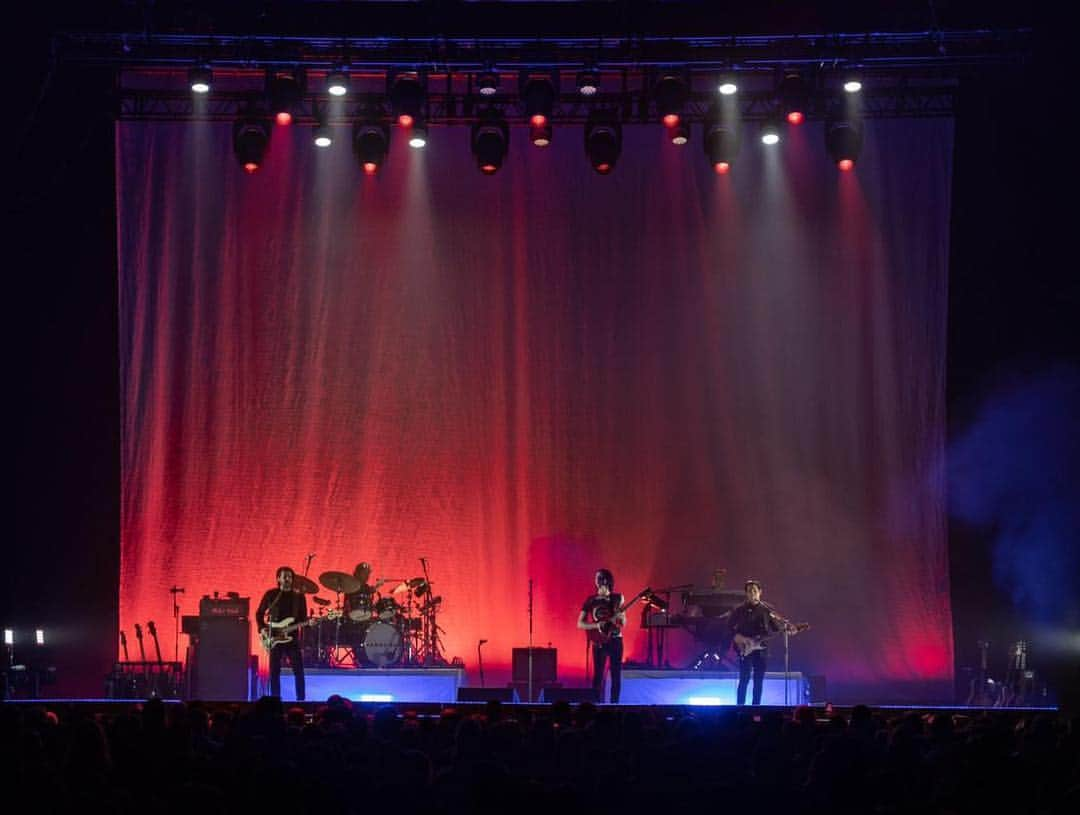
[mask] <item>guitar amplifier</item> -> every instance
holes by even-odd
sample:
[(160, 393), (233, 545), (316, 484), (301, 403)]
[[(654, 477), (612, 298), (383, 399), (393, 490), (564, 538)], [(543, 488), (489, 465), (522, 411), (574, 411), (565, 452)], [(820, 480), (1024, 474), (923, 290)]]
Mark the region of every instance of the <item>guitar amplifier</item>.
[(204, 617), (219, 617), (248, 618), (250, 611), (250, 599), (237, 596), (221, 598), (206, 596), (202, 597), (199, 604), (199, 616)]
[[(557, 680), (557, 649), (533, 647), (532, 652), (532, 679), (534, 688), (539, 688), (546, 684), (553, 683)], [(512, 648), (512, 678), (515, 683), (528, 682), (529, 676), (529, 648)]]
[(248, 699), (248, 672), (250, 645), (250, 625), (246, 617), (234, 616), (200, 617), (199, 635), (193, 641), (192, 658), (193, 663), (190, 667), (191, 695), (193, 699), (210, 700), (242, 701)]

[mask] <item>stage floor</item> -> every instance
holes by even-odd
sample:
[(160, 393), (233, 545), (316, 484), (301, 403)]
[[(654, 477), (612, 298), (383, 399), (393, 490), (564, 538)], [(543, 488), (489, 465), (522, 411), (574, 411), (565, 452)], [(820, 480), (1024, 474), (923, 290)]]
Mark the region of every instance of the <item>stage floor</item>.
[[(354, 701), (365, 702), (404, 702), (415, 703), (456, 702), (459, 688), (464, 685), (465, 671), (460, 668), (381, 668), (345, 669), (306, 668), (305, 672), (306, 688), (305, 695), (310, 699), (324, 700), (335, 694)], [(295, 680), (291, 669), (283, 668), (281, 680), (282, 701), (295, 701)]]

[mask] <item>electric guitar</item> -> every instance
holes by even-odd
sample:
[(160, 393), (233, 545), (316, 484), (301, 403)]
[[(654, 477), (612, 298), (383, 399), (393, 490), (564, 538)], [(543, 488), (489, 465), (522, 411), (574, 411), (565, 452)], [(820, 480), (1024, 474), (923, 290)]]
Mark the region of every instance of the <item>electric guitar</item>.
[(304, 627), (313, 626), (321, 622), (334, 620), (342, 616), (340, 610), (331, 610), (322, 616), (310, 618), (304, 621), (296, 622), (294, 617), (288, 617), (276, 622), (270, 622), (267, 627), (262, 628), (260, 632), (260, 640), (263, 647), (269, 654), (275, 646), (293, 641), (292, 633)]
[(621, 623), (617, 620), (618, 616), (627, 610), (642, 598), (652, 593), (650, 588), (645, 588), (630, 600), (624, 603), (613, 613), (605, 608), (594, 608), (592, 613), (593, 619), (598, 625), (598, 629), (587, 629), (586, 632), (588, 641), (595, 644), (605, 644), (621, 631)]
[[(758, 636), (747, 636), (737, 633), (733, 637), (733, 646), (741, 658), (746, 657), (755, 651), (764, 650), (767, 646), (767, 641), (773, 634)], [(808, 623), (793, 624), (784, 622), (784, 627), (780, 633), (785, 632), (791, 636), (800, 633), (810, 628)]]

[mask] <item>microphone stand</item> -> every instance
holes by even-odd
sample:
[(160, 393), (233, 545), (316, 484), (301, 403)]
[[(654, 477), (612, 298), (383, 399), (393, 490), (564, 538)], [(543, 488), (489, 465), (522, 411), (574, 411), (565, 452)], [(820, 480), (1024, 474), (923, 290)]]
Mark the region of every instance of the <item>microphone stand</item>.
[(528, 601), (528, 613), (529, 627), (528, 650), (528, 669), (527, 688), (528, 700), (531, 704), (533, 700), (533, 579), (529, 578)]
[(481, 688), (485, 688), (485, 684), (481, 646), (488, 641), (484, 639), (480, 639), (478, 642), (477, 651)]
[(184, 588), (174, 586), (168, 590), (173, 596), (174, 635), (174, 661), (179, 663), (178, 650), (178, 646), (180, 631), (180, 606), (178, 600), (178, 595), (185, 592)]

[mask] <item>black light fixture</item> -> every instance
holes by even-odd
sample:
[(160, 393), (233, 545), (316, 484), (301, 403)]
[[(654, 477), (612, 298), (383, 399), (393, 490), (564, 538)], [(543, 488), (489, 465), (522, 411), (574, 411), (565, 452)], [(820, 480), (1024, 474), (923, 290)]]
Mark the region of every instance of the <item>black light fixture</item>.
[(531, 125), (542, 126), (551, 122), (556, 95), (555, 87), (549, 78), (534, 78), (526, 79), (521, 93), (527, 119)]
[(476, 78), (476, 85), (478, 93), (482, 96), (487, 97), (494, 96), (497, 92), (499, 84), (499, 76), (494, 70), (488, 69), (481, 73)]
[(501, 112), (493, 108), (481, 113), (480, 120), (473, 125), (471, 136), (471, 148), (480, 169), (485, 175), (492, 175), (500, 169), (508, 152), (509, 128)]
[(267, 91), (271, 111), (277, 124), (282, 125), (289, 125), (301, 111), (302, 102), (305, 89), (305, 74), (301, 68), (268, 71), (267, 82)]
[(600, 85), (600, 75), (594, 68), (586, 68), (578, 73), (576, 81), (578, 91), (582, 96), (591, 97), (598, 93)]
[(421, 123), (426, 96), (425, 89), (418, 74), (404, 74), (394, 77), (389, 95), (393, 114), (398, 124), (403, 127), (408, 128)]
[(208, 94), (212, 86), (212, 71), (209, 65), (201, 64), (190, 68), (188, 75), (189, 87), (193, 93), (200, 94)]
[(622, 141), (621, 123), (613, 113), (606, 111), (595, 111), (590, 114), (586, 123), (584, 133), (585, 151), (591, 165), (596, 172), (602, 175), (607, 175), (612, 171), (621, 153)]
[(375, 175), (384, 164), (388, 153), (390, 141), (390, 133), (388, 125), (372, 117), (359, 120), (354, 126), (353, 135), (353, 151), (365, 175)]
[(348, 75), (346, 67), (342, 65), (334, 68), (327, 76), (326, 81), (326, 89), (328, 94), (334, 97), (342, 97), (347, 95), (349, 87), (348, 82)]
[(657, 83), (654, 90), (657, 112), (665, 126), (674, 127), (680, 122), (682, 110), (687, 98), (688, 92), (686, 83), (681, 76), (665, 73)]
[(830, 119), (826, 126), (826, 148), (832, 160), (841, 171), (851, 171), (859, 157), (863, 144), (863, 122), (858, 116), (850, 115), (839, 115)]
[(250, 114), (239, 119), (234, 123), (233, 132), (233, 140), (234, 152), (237, 159), (246, 172), (250, 174), (254, 173), (262, 166), (272, 130), (271, 122), (258, 114)]
[(809, 87), (802, 73), (795, 69), (784, 69), (777, 85), (777, 95), (781, 109), (781, 113), (788, 123), (796, 126), (802, 124), (806, 117), (810, 99)]
[(763, 144), (769, 146), (777, 145), (781, 141), (780, 128), (778, 122), (773, 118), (769, 118), (762, 126), (760, 137)]
[(703, 142), (704, 150), (710, 165), (717, 174), (723, 175), (729, 172), (738, 154), (741, 145), (740, 134), (738, 124), (733, 117), (723, 115), (723, 110), (714, 108), (705, 124), (705, 134)]
[(686, 121), (681, 119), (678, 123), (673, 126), (666, 128), (671, 141), (675, 145), (682, 146), (688, 143), (690, 135), (690, 126)]

